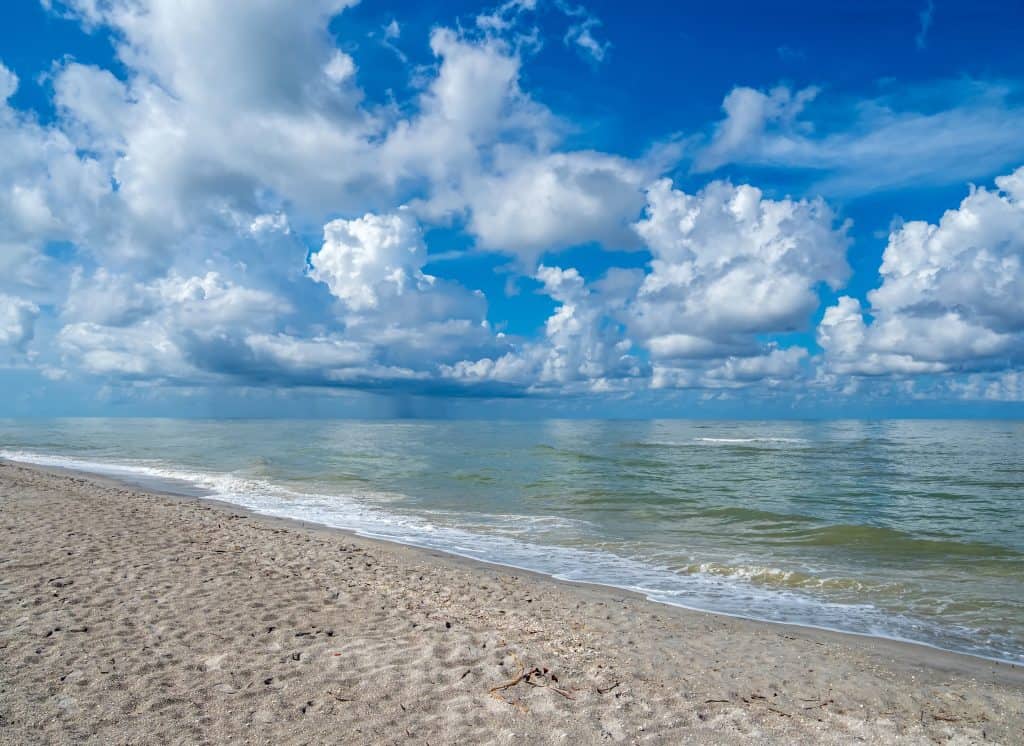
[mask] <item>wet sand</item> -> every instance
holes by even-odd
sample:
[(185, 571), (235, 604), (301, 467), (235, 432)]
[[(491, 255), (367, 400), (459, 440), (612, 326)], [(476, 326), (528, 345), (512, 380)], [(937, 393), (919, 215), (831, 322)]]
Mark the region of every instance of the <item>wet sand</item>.
[(100, 478), (0, 462), (0, 743), (509, 743), (527, 739), (533, 743), (1024, 743), (1024, 672), (1021, 668), (898, 642), (743, 620), (663, 606), (623, 591), (561, 582), (533, 574), (354, 536), (346, 532), (260, 516), (208, 500), (150, 493)]

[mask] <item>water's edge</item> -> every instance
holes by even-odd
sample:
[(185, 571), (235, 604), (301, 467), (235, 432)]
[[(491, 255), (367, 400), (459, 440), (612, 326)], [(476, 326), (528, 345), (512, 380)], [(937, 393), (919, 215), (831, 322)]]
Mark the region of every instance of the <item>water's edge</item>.
[(592, 580), (578, 580), (503, 561), (483, 559), (447, 548), (384, 536), (370, 532), (280, 514), (230, 501), (207, 490), (192, 487), (183, 481), (180, 485), (171, 480), (140, 479), (81, 468), (34, 462), (0, 455), (0, 461), (47, 474), (83, 478), (101, 485), (108, 484), (130, 489), (154, 496), (202, 503), (219, 510), (238, 511), (264, 522), (355, 537), (396, 550), (426, 554), (436, 560), (439, 554), (447, 561), (478, 568), (509, 570), (573, 589), (606, 594), (625, 594), (635, 600), (678, 612), (727, 618), (757, 627), (795, 632), (809, 639), (825, 643), (835, 642), (857, 646), (870, 644), (875, 651), (893, 655), (917, 664), (970, 674), (1002, 674), (1010, 683), (1024, 685), (1024, 667), (1014, 661), (940, 646), (923, 641), (882, 634), (875, 634), (792, 621), (782, 621), (694, 606), (659, 598), (634, 587)]

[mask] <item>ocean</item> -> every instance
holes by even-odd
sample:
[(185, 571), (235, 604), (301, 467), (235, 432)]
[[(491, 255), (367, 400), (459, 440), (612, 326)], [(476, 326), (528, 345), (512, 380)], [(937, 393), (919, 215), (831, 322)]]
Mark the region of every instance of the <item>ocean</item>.
[(376, 537), (580, 581), (629, 589), (664, 603), (746, 617), (904, 640), (1019, 664), (1024, 663), (1024, 421), (603, 421), (599, 420), (499, 421), (208, 421), (153, 419), (71, 419), (63, 420), (0, 420), (0, 457), (95, 472), (150, 488), (214, 497), (261, 513), (307, 520)]

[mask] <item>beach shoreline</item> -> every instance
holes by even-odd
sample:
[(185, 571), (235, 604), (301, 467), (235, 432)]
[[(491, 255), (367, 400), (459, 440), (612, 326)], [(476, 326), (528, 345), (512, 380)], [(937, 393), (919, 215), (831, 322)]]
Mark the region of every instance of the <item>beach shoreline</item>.
[[(143, 490), (105, 476), (0, 461), (0, 562), (5, 681), (0, 692), (0, 740), (8, 741), (148, 740), (143, 721), (154, 716), (171, 740), (226, 739), (244, 731), (252, 742), (341, 740), (347, 742), (443, 741), (507, 742), (526, 735), (544, 742), (749, 742), (797, 738), (812, 742), (897, 741), (1014, 742), (1024, 731), (1024, 671), (1021, 667), (908, 642), (753, 620), (656, 603), (633, 591), (583, 583), (355, 534), (347, 530), (259, 514), (215, 499)], [(115, 661), (128, 657), (120, 682), (140, 691), (128, 702), (104, 700), (111, 672), (89, 675), (96, 654), (82, 645), (97, 631), (142, 613), (161, 619), (167, 610), (187, 627), (191, 620), (187, 600), (202, 602), (192, 625), (176, 642), (139, 628), (103, 643)], [(134, 559), (160, 572), (125, 584), (102, 582), (76, 551), (75, 530), (54, 546), (70, 525), (117, 552), (121, 562), (107, 566), (112, 577)], [(243, 626), (258, 649), (264, 677), (225, 638)], [(329, 681), (349, 682), (351, 669), (363, 672), (359, 698), (323, 693)], [(166, 646), (171, 662), (154, 671), (130, 640), (152, 650)], [(154, 711), (152, 699), (167, 690), (203, 693)], [(539, 672), (504, 689), (490, 690), (516, 679), (519, 665)], [(361, 730), (340, 738), (326, 730), (344, 723)], [(158, 581), (173, 600), (145, 599)], [(222, 578), (240, 582), (247, 567), (249, 595)], [(207, 552), (201, 538), (233, 546)], [(280, 577), (282, 556), (290, 562), (289, 577)], [(191, 736), (175, 733), (185, 723), (196, 726)], [(19, 568), (26, 556), (37, 557), (36, 567)], [(88, 624), (83, 606), (103, 618)], [(288, 625), (304, 628), (281, 638)], [(76, 672), (73, 695), (65, 682)], [(67, 634), (73, 623), (87, 631)]]
[(56, 475), (65, 475), (91, 480), (118, 488), (128, 488), (168, 499), (202, 503), (221, 510), (238, 512), (271, 525), (278, 525), (311, 532), (324, 532), (366, 542), (387, 551), (409, 551), (414, 554), (425, 553), (434, 560), (472, 569), (508, 572), (565, 587), (576, 592), (620, 596), (625, 595), (638, 602), (652, 604), (683, 615), (712, 615), (759, 627), (764, 626), (783, 634), (797, 634), (819, 642), (849, 642), (854, 645), (867, 640), (879, 651), (886, 650), (893, 656), (940, 669), (972, 675), (990, 673), (996, 676), (1007, 675), (1007, 681), (1024, 684), (1024, 667), (1011, 662), (941, 648), (921, 642), (826, 628), (790, 622), (776, 622), (664, 602), (650, 598), (640, 591), (602, 583), (571, 580), (497, 561), (490, 562), (439, 549), (428, 548), (361, 533), (355, 530), (294, 518), (266, 514), (235, 503), (205, 495), (183, 493), (140, 486), (129, 481), (66, 467), (31, 465), (0, 458), (0, 462), (21, 466)]

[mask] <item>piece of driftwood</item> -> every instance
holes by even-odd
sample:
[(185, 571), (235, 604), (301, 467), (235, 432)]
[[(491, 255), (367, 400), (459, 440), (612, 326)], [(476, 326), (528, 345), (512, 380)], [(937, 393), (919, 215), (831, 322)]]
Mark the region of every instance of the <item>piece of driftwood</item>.
[(576, 699), (569, 691), (554, 685), (558, 678), (546, 668), (533, 667), (528, 670), (518, 657), (513, 654), (513, 658), (519, 666), (519, 673), (505, 682), (489, 688), (490, 695), (496, 699), (514, 705), (522, 711), (527, 711), (524, 704), (511, 702), (503, 697), (500, 693), (523, 683), (536, 688), (544, 688), (549, 689), (570, 700)]

